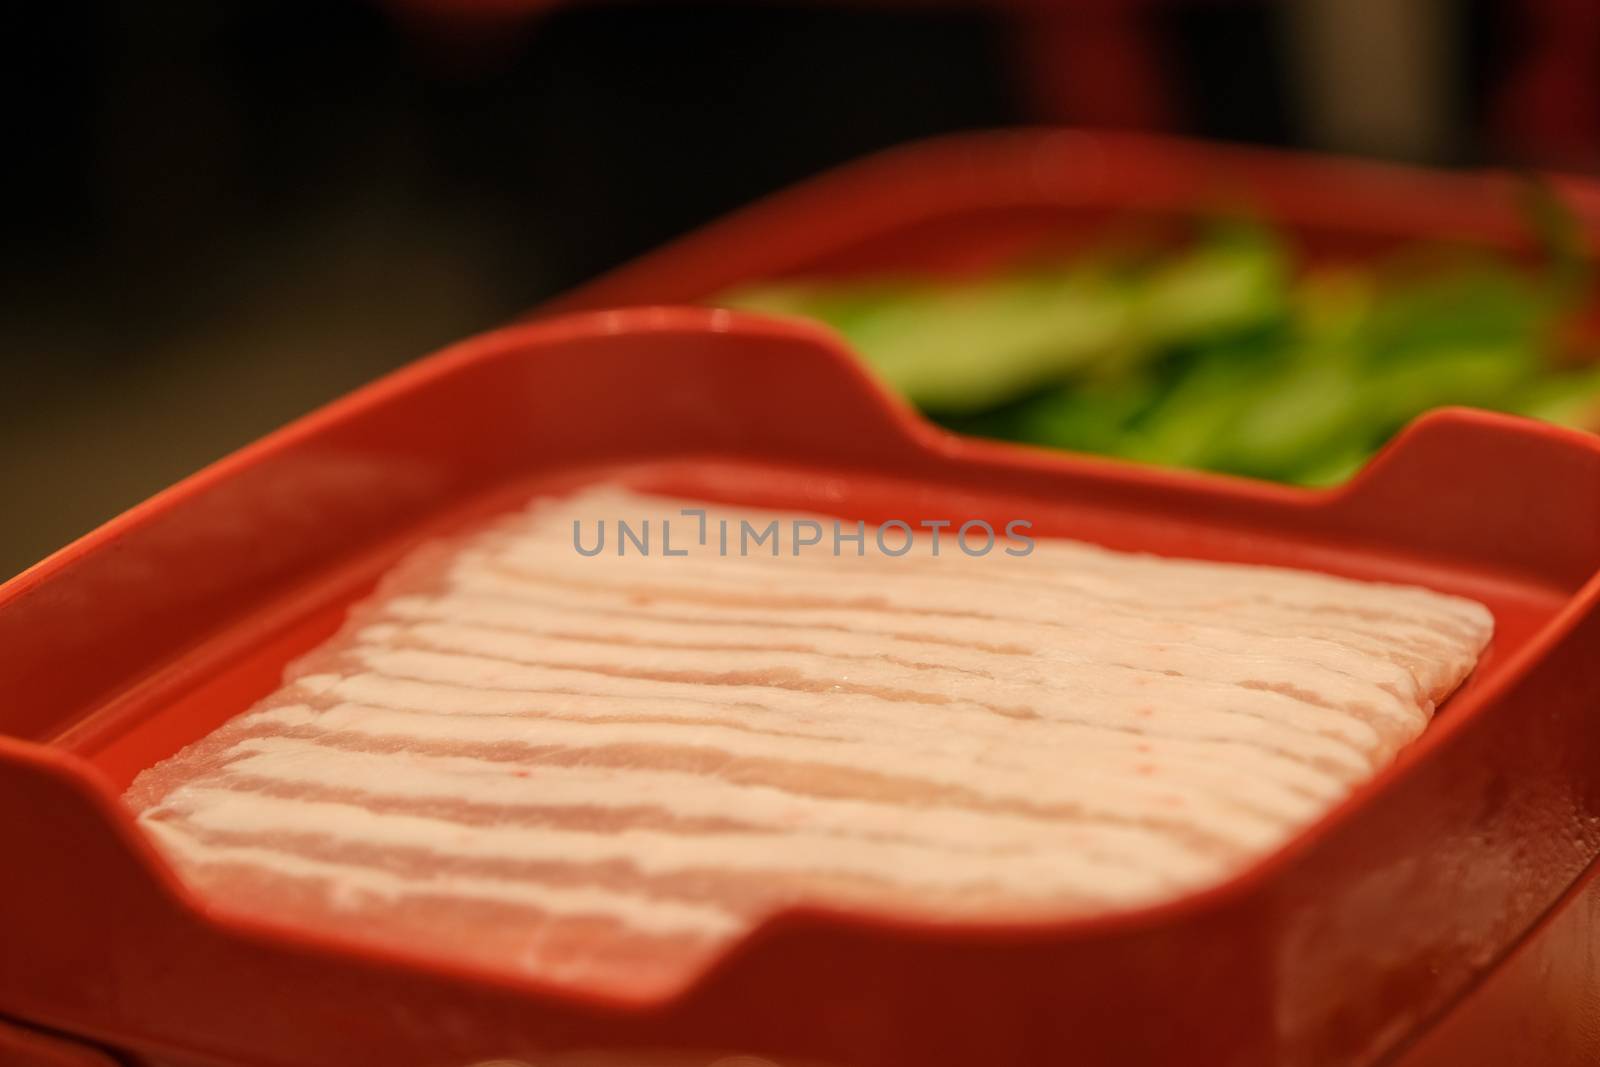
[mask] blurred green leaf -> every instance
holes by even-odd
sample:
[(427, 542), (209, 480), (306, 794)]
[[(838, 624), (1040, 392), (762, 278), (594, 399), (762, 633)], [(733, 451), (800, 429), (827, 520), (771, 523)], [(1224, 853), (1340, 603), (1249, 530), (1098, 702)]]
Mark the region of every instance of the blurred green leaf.
[(1546, 250), (1544, 270), (1534, 271), (1483, 250), (1409, 247), (1371, 264), (1328, 264), (1300, 268), (1281, 234), (1248, 219), (1213, 220), (1184, 248), (1160, 252), (1109, 245), (1061, 263), (1018, 269), (973, 282), (901, 279), (780, 284), (731, 293), (724, 304), (821, 319), (840, 331), (878, 374), (946, 425), (964, 432), (1166, 464), (1212, 469), (1304, 484), (1331, 484), (1345, 477), (1405, 423), (1431, 407), (1466, 404), (1600, 429), (1600, 370), (1558, 370), (1553, 339), (1563, 316), (1590, 290), (1589, 256), (1580, 226), (1546, 187), (1530, 184), (1525, 197), (1530, 226)]

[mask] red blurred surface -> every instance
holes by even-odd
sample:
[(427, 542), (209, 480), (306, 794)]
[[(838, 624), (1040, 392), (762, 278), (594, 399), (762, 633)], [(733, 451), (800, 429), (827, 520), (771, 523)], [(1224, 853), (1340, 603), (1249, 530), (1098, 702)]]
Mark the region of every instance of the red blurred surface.
[(81, 1043), (49, 1035), (0, 1020), (0, 1063), (8, 1067), (118, 1067), (109, 1056)]

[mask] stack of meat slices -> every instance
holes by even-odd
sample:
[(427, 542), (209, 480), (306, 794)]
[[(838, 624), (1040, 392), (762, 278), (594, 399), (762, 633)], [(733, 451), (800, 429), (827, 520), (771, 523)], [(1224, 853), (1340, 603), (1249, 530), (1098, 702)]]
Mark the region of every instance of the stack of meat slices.
[[(1423, 730), (1435, 706), (1468, 675), (1491, 636), (1492, 618), (1481, 604), (1424, 590), (1272, 568), (1165, 559), (1057, 540), (1001, 541), (979, 556), (920, 531), (905, 555), (881, 552), (873, 530), (839, 545), (829, 518), (816, 545), (795, 546), (795, 516), (722, 508), (602, 487), (535, 505), (457, 542), (423, 548), (394, 571), (335, 639), (294, 666), (277, 694), (136, 779), (126, 799), (181, 875), (218, 907), (596, 989), (636, 991), (671, 984), (774, 910), (799, 902), (955, 921), (1089, 915), (1169, 900), (1230, 877), (1328, 810)], [(776, 518), (780, 539), (740, 555), (741, 522), (761, 532)], [(650, 554), (617, 530), (651, 521)]]

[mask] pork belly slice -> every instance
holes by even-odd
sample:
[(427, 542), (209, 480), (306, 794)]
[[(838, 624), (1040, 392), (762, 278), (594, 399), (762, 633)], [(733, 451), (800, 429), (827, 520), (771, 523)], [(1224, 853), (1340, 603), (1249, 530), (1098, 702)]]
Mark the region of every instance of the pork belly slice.
[[(977, 558), (920, 531), (904, 556), (883, 555), (869, 527), (863, 556), (820, 517), (820, 543), (794, 548), (795, 516), (641, 495), (604, 486), (545, 500), (453, 543), (425, 546), (394, 570), (333, 640), (292, 666), (281, 689), (211, 735), (137, 777), (125, 799), (188, 883), (219, 907), (599, 990), (634, 991), (671, 985), (776, 909), (799, 902), (949, 921), (1085, 916), (1171, 900), (1229, 878), (1325, 813), (1423, 730), (1434, 709), (1472, 670), (1494, 626), (1482, 604), (1436, 592), (1284, 569), (1161, 558), (1060, 540), (1004, 541)], [(776, 519), (780, 542), (739, 556), (741, 522), (761, 531)], [(651, 554), (616, 542), (619, 518), (636, 534), (651, 520)], [(592, 550), (601, 519), (609, 526), (604, 550)], [(722, 522), (734, 530), (723, 556)]]

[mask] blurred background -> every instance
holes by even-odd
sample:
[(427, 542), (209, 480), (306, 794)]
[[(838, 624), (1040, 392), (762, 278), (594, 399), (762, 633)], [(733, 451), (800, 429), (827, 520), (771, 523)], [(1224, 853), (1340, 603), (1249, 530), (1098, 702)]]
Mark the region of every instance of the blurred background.
[(11, 186), (0, 236), (0, 578), (15, 572), (165, 485), (358, 384), (468, 333), (488, 327), (767, 192), (873, 150), (939, 132), (1040, 123), (1140, 129), (1449, 166), (1530, 165), (1586, 174), (1600, 162), (1600, 6), (1585, 0), (1297, 0), (1087, 0), (1070, 3), (892, 2), (588, 3), (169, 0), (163, 3), (17, 4), (0, 39), (0, 118)]

